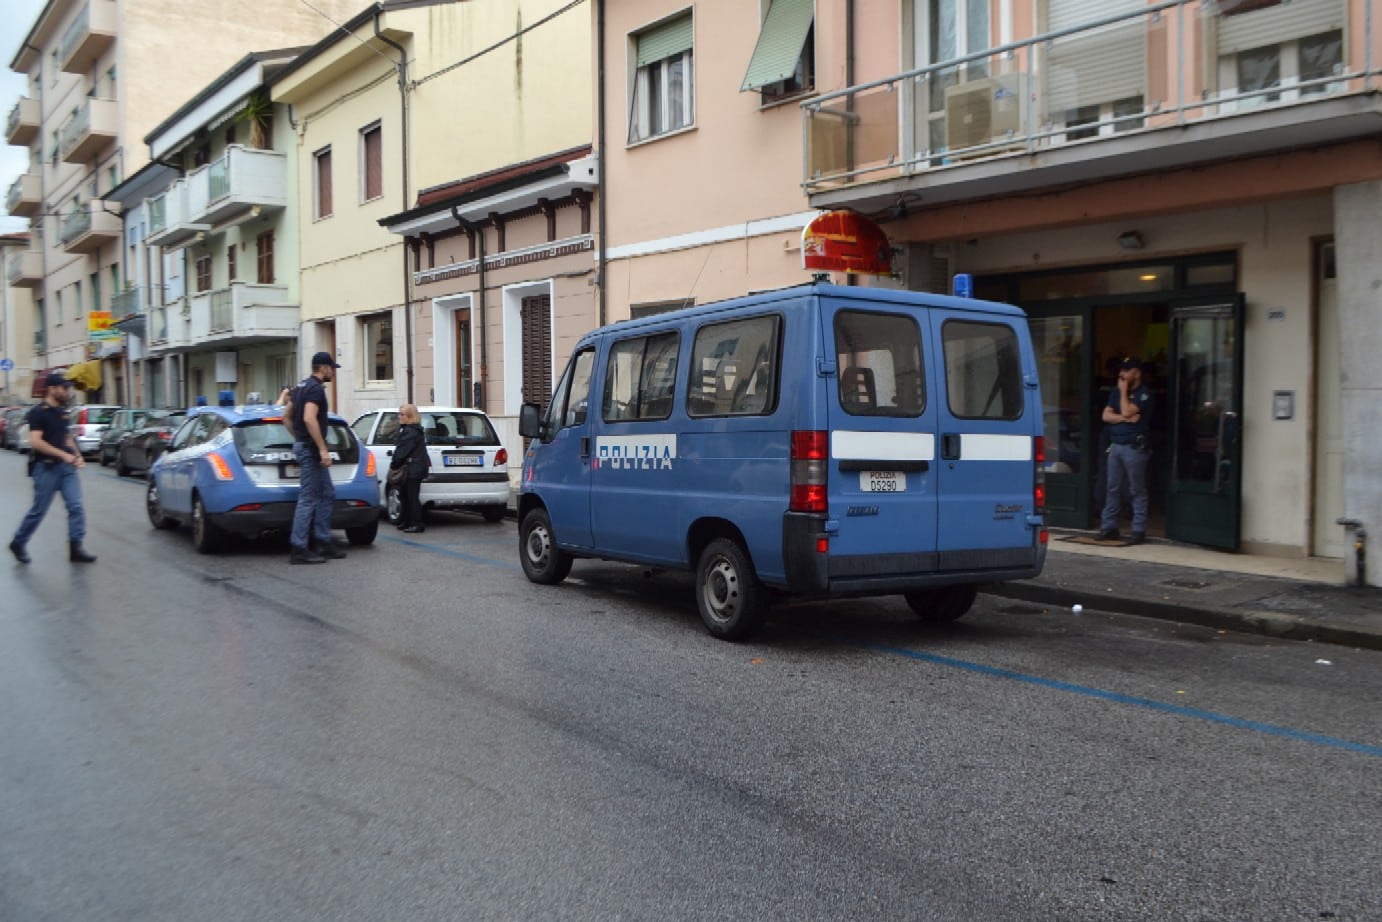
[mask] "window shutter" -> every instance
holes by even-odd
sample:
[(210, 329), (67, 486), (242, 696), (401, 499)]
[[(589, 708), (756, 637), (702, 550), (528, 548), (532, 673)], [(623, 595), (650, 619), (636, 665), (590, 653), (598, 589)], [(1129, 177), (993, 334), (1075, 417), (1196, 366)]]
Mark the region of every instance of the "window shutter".
[(545, 411), (551, 397), (551, 382), (550, 369), (551, 355), (550, 296), (524, 298), (521, 303), (521, 313), (523, 402), (536, 404)]
[(274, 280), (274, 236), (272, 230), (258, 235), (256, 240), (257, 248), (257, 281), (261, 284), (272, 284)]
[[(1145, 18), (1134, 18), (1119, 24), (1054, 40), (1049, 59), (1050, 71), (1048, 87), (1049, 109), (1053, 112), (1138, 96), (1147, 96), (1147, 31)], [(1143, 8), (1146, 0), (1052, 0), (1048, 9), (1048, 30), (1059, 30)]]
[(641, 67), (693, 49), (693, 27), (691, 14), (688, 13), (651, 28), (637, 35), (637, 67)]
[(317, 217), (324, 217), (333, 214), (331, 171), (331, 153), (329, 149), (318, 154), (316, 158), (317, 170), (317, 188), (318, 200)]
[(1229, 15), (1221, 15), (1218, 20), (1218, 51), (1220, 55), (1232, 54), (1260, 47), (1342, 29), (1345, 16), (1343, 0), (1292, 0), (1294, 1)]
[(365, 177), (365, 199), (372, 199), (383, 195), (382, 180), (382, 138), (381, 129), (377, 126), (364, 133)]
[(773, 0), (764, 21), (740, 91), (754, 90), (786, 79), (794, 75), (814, 18), (813, 0)]

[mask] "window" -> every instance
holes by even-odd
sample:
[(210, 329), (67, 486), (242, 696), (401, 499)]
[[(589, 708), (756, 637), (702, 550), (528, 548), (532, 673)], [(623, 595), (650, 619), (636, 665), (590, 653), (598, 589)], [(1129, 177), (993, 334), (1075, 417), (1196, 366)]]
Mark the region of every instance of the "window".
[(89, 278), (91, 293), (91, 311), (101, 311), (101, 290), (100, 277), (99, 273), (92, 273)]
[(205, 143), (195, 149), (193, 153), (193, 166), (194, 168), (206, 165), (210, 162), (210, 145)]
[(593, 349), (587, 349), (575, 355), (553, 393), (552, 398), (546, 410), (543, 426), (543, 439), (549, 439), (560, 428), (585, 424), (587, 418), (589, 390), (595, 354)]
[(328, 217), (333, 214), (332, 192), (332, 173), (331, 150), (328, 146), (314, 155), (314, 214), (317, 219)]
[(74, 315), (76, 318), (80, 318), (82, 313), (82, 283), (79, 281), (73, 284), (73, 293)]
[(687, 413), (694, 417), (752, 415), (765, 415), (775, 410), (779, 359), (780, 319), (774, 315), (707, 325), (698, 330), (693, 344), (687, 405)]
[(361, 160), (362, 164), (361, 189), (362, 201), (368, 201), (383, 196), (382, 165), (382, 135), (380, 125), (377, 123), (361, 131)]
[(381, 413), (378, 431), (375, 437), (375, 443), (387, 445), (397, 444), (400, 428), (399, 416), (395, 410)]
[(259, 234), (256, 238), (257, 262), (257, 280), (259, 284), (273, 284), (275, 280), (274, 255), (274, 235), (272, 230)]
[[(1343, 71), (1342, 33), (1337, 30), (1303, 38), (1298, 42), (1299, 78), (1302, 83), (1330, 78)], [(1326, 84), (1318, 83), (1314, 85), (1303, 87), (1301, 92), (1306, 95), (1329, 92), (1331, 88)]]
[(63, 322), (63, 294), (60, 290), (55, 293), (55, 325), (61, 325)]
[(392, 326), (392, 316), (387, 314), (364, 318), (361, 323), (365, 353), (363, 357), (367, 380), (371, 382), (391, 382), (394, 377)]
[(630, 144), (688, 127), (694, 122), (693, 24), (691, 14), (687, 12), (633, 36), (636, 67), (630, 108), (628, 140)]
[(601, 415), (606, 422), (667, 419), (672, 411), (680, 336), (675, 331), (618, 341), (610, 348)]
[(372, 444), (370, 440), (374, 423), (378, 414), (374, 413), (368, 413), (355, 421), (352, 427), (358, 439), (362, 442), (368, 444)]
[[(113, 265), (109, 267), (110, 283), (110, 289), (112, 293), (112, 298), (117, 293), (121, 291), (119, 270), (119, 265)], [(136, 309), (139, 307), (136, 304)]]
[(118, 99), (117, 90), (116, 68), (113, 66), (107, 70), (107, 84), (108, 92), (105, 98), (114, 99)]
[(741, 91), (759, 89), (764, 103), (774, 102), (814, 88), (814, 53), (813, 0), (770, 0)]
[(666, 301), (634, 303), (630, 305), (630, 319), (636, 319), (653, 316), (694, 306), (695, 302), (693, 298)]
[(926, 401), (920, 329), (915, 319), (906, 315), (840, 310), (833, 321), (838, 372), (838, 397), (841, 408), (850, 415), (866, 416), (917, 417), (924, 411)]
[(230, 243), (227, 247), (226, 251), (227, 265), (227, 272), (228, 282), (233, 283), (237, 280), (237, 243)]
[(1023, 413), (1023, 384), (1017, 335), (1011, 326), (1003, 324), (991, 324), (962, 321), (948, 321), (942, 326), (947, 394), (951, 413), (960, 419), (1018, 419)]
[(210, 254), (206, 254), (197, 257), (195, 261), (196, 283), (196, 292), (210, 291), (212, 284), (212, 258)]

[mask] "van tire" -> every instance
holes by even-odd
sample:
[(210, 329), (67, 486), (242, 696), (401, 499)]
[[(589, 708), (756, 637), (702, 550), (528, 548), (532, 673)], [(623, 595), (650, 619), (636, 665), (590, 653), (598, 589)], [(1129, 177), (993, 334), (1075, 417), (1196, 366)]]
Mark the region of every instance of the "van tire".
[(904, 598), (915, 614), (925, 621), (936, 623), (949, 623), (957, 620), (969, 611), (975, 601), (977, 593), (977, 586), (973, 584), (962, 584), (905, 593)]
[(709, 632), (717, 638), (734, 641), (747, 639), (759, 630), (766, 619), (768, 604), (767, 592), (759, 581), (749, 556), (736, 541), (725, 538), (718, 538), (710, 542), (701, 553), (696, 570), (696, 592), (699, 612)]
[(573, 558), (557, 547), (549, 516), (545, 509), (536, 508), (527, 513), (519, 530), (520, 546), (520, 560), (524, 573), (531, 582), (546, 585), (554, 585), (564, 580), (571, 570)]

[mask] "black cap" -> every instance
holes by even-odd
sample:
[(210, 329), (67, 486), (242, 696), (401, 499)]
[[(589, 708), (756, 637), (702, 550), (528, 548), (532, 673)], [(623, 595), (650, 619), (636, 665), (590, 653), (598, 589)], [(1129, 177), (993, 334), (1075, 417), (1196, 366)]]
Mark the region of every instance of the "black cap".
[(1119, 371), (1138, 370), (1142, 370), (1142, 364), (1138, 359), (1129, 356), (1123, 358), (1119, 367)]
[(337, 363), (335, 363), (331, 354), (323, 351), (313, 355), (310, 366), (314, 369), (323, 366), (329, 366), (335, 368), (342, 367)]
[(68, 387), (73, 386), (73, 382), (68, 379), (63, 372), (50, 372), (45, 379), (45, 386), (63, 386)]

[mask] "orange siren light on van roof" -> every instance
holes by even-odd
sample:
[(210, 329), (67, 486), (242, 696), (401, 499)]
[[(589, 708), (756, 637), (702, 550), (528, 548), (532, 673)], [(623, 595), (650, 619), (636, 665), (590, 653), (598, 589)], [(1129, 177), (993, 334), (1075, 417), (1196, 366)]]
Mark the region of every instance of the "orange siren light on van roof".
[(825, 211), (811, 220), (802, 231), (802, 262), (805, 270), (888, 276), (893, 274), (891, 246), (886, 236), (876, 223), (855, 211)]

